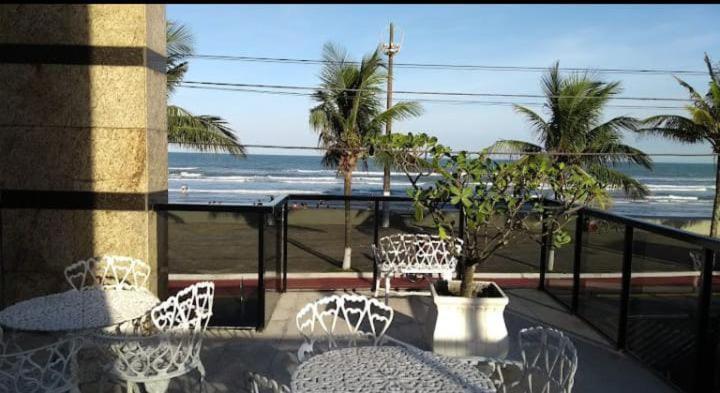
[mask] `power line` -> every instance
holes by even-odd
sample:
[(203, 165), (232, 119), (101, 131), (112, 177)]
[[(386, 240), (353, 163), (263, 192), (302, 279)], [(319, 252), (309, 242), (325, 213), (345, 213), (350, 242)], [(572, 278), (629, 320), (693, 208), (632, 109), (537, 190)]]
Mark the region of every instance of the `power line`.
[[(395, 90), (394, 93), (403, 94), (430, 95), (460, 96), (481, 97), (527, 98), (556, 98), (561, 99), (578, 97), (576, 96), (549, 96), (538, 94), (491, 93), (453, 92), (427, 91), (405, 91)], [(307, 91), (313, 91), (324, 90), (319, 87), (287, 85), (261, 84), (236, 83), (222, 82), (195, 81), (183, 81), (182, 83), (188, 85), (222, 86), (229, 87), (259, 88), (268, 89), (302, 90)], [(609, 99), (620, 100), (643, 101), (661, 101), (688, 102), (692, 100), (680, 98), (658, 97), (612, 97)], [(344, 91), (353, 92), (370, 91), (361, 89), (351, 89), (332, 89), (332, 91)], [(383, 89), (371, 90), (380, 93), (386, 93)], [(599, 99), (602, 97), (586, 97)]]
[[(529, 66), (480, 65), (455, 64), (414, 63), (396, 63), (393, 65), (400, 68), (423, 69), (447, 70), (490, 71), (521, 72), (546, 72), (549, 67)], [(230, 61), (276, 63), (317, 65), (334, 64), (340, 64), (336, 62), (318, 59), (288, 58), (264, 57), (198, 54), (191, 56), (198, 59)], [(706, 71), (692, 70), (677, 70), (642, 68), (638, 69), (628, 68), (594, 68), (572, 67), (564, 67), (560, 70), (575, 72), (593, 72), (623, 74), (658, 75), (666, 75), (670, 74), (685, 75), (706, 75)], [(356, 61), (345, 61), (344, 64), (351, 64), (355, 65), (361, 63)]]
[[(466, 104), (496, 106), (512, 106), (516, 105), (531, 106), (544, 106), (543, 102), (523, 102), (501, 101), (472, 100), (450, 99), (440, 99), (405, 97), (403, 99), (425, 103), (458, 104)], [(222, 87), (208, 86), (180, 85), (180, 87), (187, 88), (205, 90), (214, 90), (236, 92), (242, 92), (268, 94), (310, 97), (314, 95), (310, 93), (293, 92), (274, 90), (267, 90), (243, 88)], [(615, 108), (638, 109), (656, 109), (679, 110), (686, 110), (682, 107), (670, 106), (644, 105), (631, 105), (609, 104), (606, 107)]]

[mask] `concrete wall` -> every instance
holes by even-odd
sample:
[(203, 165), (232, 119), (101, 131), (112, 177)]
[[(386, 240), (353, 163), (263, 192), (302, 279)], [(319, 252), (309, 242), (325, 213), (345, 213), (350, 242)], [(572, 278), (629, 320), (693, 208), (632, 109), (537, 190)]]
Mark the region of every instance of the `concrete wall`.
[[(149, 199), (165, 197), (167, 190), (167, 158), (165, 52), (165, 7), (161, 5), (0, 5), (0, 175), (2, 268), (3, 294), (5, 305), (35, 295), (65, 290), (63, 268), (77, 260), (96, 255), (111, 254), (127, 255), (145, 260), (157, 271), (157, 226), (155, 214), (149, 210)], [(151, 286), (157, 290), (157, 279), (154, 275)]]

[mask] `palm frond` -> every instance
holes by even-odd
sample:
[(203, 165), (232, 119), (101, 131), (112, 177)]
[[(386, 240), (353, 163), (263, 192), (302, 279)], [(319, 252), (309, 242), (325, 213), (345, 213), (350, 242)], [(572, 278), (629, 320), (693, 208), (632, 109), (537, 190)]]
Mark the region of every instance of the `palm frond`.
[(513, 105), (514, 111), (526, 117), (530, 124), (532, 129), (540, 140), (543, 144), (547, 139), (548, 127), (548, 123), (537, 113), (530, 109), (524, 106), (518, 105)]
[(640, 133), (645, 133), (658, 135), (673, 140), (683, 143), (697, 143), (702, 141), (706, 135), (706, 131), (701, 127), (695, 124), (693, 120), (683, 116), (675, 115), (658, 115), (647, 118), (642, 121), (642, 127), (635, 130)]
[(643, 199), (651, 193), (646, 186), (632, 177), (617, 170), (600, 165), (594, 165), (587, 169), (588, 171), (594, 178), (607, 187), (621, 189), (629, 197), (633, 199)]
[(182, 80), (188, 68), (186, 59), (194, 54), (194, 41), (190, 29), (185, 25), (172, 21), (168, 21), (166, 25), (166, 45), (167, 57), (166, 61), (167, 87), (168, 93), (173, 92), (175, 88)]
[(540, 152), (543, 150), (541, 146), (536, 145), (529, 142), (514, 140), (499, 140), (486, 149), (488, 153), (533, 153)]
[(197, 116), (180, 107), (170, 105), (167, 107), (168, 127), (168, 142), (178, 144), (179, 146), (188, 147), (206, 152), (226, 152), (236, 156), (245, 157), (245, 149), (225, 120), (215, 116), (209, 116), (205, 115)]
[(423, 107), (417, 102), (398, 102), (388, 109), (374, 116), (368, 128), (375, 129), (379, 129), (380, 126), (385, 124), (390, 120), (402, 120), (419, 116), (423, 113)]

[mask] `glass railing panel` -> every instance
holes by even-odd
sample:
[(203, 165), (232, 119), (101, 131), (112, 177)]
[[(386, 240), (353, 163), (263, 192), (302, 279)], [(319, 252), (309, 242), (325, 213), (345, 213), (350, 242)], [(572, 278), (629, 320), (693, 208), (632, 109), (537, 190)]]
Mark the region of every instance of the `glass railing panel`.
[(627, 333), (627, 348), (645, 364), (659, 372), (685, 391), (690, 391), (695, 373), (698, 301), (700, 287), (703, 256), (702, 248), (689, 243), (677, 240), (640, 229), (634, 229), (633, 254)]
[(213, 281), (216, 286), (214, 309), (211, 325), (220, 326), (258, 326), (258, 213), (203, 212), (170, 210), (158, 213), (167, 220), (167, 237), (168, 291), (170, 295), (187, 286), (199, 281)]
[(623, 256), (625, 233), (625, 225), (594, 217), (588, 216), (585, 223), (585, 231), (582, 237), (582, 254), (580, 266), (580, 282), (578, 302), (578, 314), (615, 342), (619, 324)]
[(282, 262), (281, 258), (282, 252), (282, 237), (282, 211), (279, 207), (274, 213), (268, 213), (262, 214), (264, 220), (263, 227), (263, 260), (264, 304), (264, 326), (269, 321), (274, 311), (282, 290)]
[[(345, 249), (345, 216), (344, 201), (324, 201), (320, 200), (304, 201), (290, 200), (288, 204), (288, 273), (313, 272), (341, 272)], [(350, 207), (350, 225), (351, 271), (360, 272), (372, 272), (372, 261), (370, 245), (373, 241), (374, 229), (374, 202), (352, 201)]]
[[(574, 218), (566, 222), (562, 222), (562, 228), (569, 233), (571, 240), (569, 243), (548, 251), (548, 263), (546, 267), (545, 278), (545, 288), (550, 293), (567, 307), (571, 306), (573, 279), (573, 266), (575, 253), (576, 227), (578, 221)], [(536, 250), (537, 259), (539, 261), (541, 249), (539, 244)]]

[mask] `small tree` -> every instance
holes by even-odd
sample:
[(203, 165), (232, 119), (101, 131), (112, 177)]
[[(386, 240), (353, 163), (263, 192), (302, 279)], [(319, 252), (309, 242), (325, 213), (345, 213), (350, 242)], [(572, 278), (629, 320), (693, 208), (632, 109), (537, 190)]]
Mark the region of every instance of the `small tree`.
[[(461, 295), (467, 297), (475, 296), (474, 274), (476, 265), (483, 263), (521, 234), (532, 233), (532, 220), (528, 219), (535, 214), (541, 213), (558, 221), (551, 234), (559, 242), (568, 237), (559, 218), (569, 216), (583, 205), (596, 200), (604, 200), (607, 196), (606, 192), (596, 179), (576, 165), (569, 165), (538, 155), (529, 156), (515, 162), (500, 163), (490, 159), (487, 153), (473, 154), (465, 152), (453, 153), (449, 148), (437, 143), (437, 138), (417, 134), (380, 136), (376, 144), (387, 156), (391, 156), (396, 166), (405, 172), (412, 185), (407, 193), (413, 198), (416, 220), (420, 221), (429, 213), (440, 237), (458, 236), (459, 226), (454, 217), (448, 214), (447, 206), (462, 207), (464, 215)], [(563, 193), (563, 202), (553, 204), (551, 213), (547, 212), (549, 204), (546, 188)], [(418, 186), (419, 179), (431, 173), (439, 174), (439, 179), (427, 187)]]

